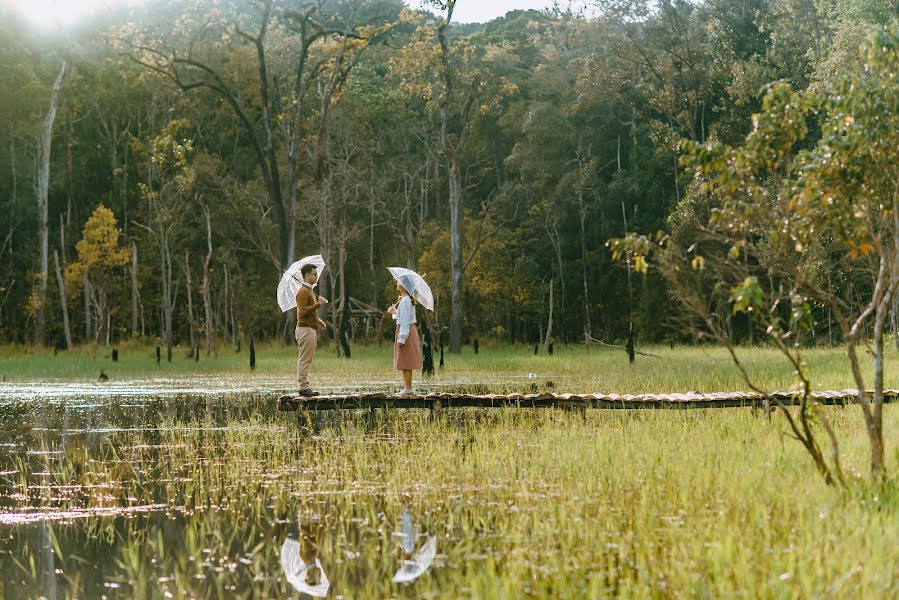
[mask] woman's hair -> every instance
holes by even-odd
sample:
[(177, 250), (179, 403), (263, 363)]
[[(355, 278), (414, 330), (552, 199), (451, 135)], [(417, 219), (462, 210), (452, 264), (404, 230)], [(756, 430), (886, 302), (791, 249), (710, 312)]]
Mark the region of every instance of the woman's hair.
[(399, 284), (398, 285), (398, 289), (402, 291), (401, 295), (404, 296), (409, 297), (409, 298), (413, 305), (414, 306), (418, 305), (418, 303), (415, 299), (411, 293)]

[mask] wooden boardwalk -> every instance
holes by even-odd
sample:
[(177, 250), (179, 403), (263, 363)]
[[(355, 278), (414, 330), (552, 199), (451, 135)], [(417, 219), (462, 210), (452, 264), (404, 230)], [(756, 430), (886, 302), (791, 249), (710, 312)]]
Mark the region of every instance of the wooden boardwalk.
[[(394, 408), (444, 409), (455, 408), (509, 408), (618, 409), (680, 409), (758, 407), (776, 406), (778, 400), (785, 405), (799, 405), (798, 397), (788, 392), (776, 392), (769, 396), (748, 392), (648, 394), (627, 395), (613, 394), (553, 394), (549, 393), (529, 394), (460, 394), (439, 392), (422, 395), (401, 396), (383, 393), (367, 393), (336, 395), (324, 395), (312, 398), (293, 395), (284, 395), (279, 398), (279, 408), (286, 411), (299, 410), (307, 411)], [(816, 401), (825, 405), (842, 405), (855, 403), (857, 399), (855, 390), (817, 391), (812, 394)], [(899, 390), (884, 390), (885, 402), (893, 402), (899, 395)], [(868, 396), (873, 396), (873, 392), (869, 391)]]

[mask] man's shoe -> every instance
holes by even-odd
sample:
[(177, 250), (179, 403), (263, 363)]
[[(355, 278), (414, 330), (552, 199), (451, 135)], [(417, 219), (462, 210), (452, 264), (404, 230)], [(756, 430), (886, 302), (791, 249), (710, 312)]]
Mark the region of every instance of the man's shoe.
[(299, 390), (299, 395), (307, 398), (312, 397), (319, 396), (320, 394), (319, 392), (311, 390), (312, 389), (303, 389)]

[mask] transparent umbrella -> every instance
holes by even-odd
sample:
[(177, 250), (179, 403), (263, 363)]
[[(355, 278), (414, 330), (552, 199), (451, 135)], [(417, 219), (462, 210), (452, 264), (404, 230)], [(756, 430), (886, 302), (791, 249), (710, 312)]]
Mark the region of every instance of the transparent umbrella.
[(317, 266), (319, 277), (325, 267), (325, 263), (321, 255), (311, 255), (303, 258), (295, 262), (284, 272), (278, 286), (277, 295), (278, 304), (283, 313), (291, 309), (296, 307), (296, 293), (303, 282), (301, 271), (302, 267), (308, 264), (312, 264)]
[(432, 564), (436, 555), (436, 536), (429, 536), (425, 544), (415, 553), (415, 547), (418, 528), (413, 522), (407, 507), (404, 507), (402, 518), (402, 538), (401, 546), (405, 560), (392, 579), (396, 583), (409, 583), (423, 574)]
[(427, 309), (433, 311), (434, 309), (434, 303), (433, 294), (429, 286), (421, 275), (409, 269), (398, 267), (387, 267), (394, 278), (410, 295), (414, 300)]
[(282, 543), (280, 561), (288, 582), (298, 591), (313, 597), (326, 598), (330, 583), (322, 569), (321, 561), (317, 557), (313, 562), (305, 563), (301, 557), (299, 541), (288, 538)]

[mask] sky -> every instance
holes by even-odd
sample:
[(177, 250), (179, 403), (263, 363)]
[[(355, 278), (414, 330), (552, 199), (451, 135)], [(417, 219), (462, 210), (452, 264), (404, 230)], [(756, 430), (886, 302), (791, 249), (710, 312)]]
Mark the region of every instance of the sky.
[(85, 18), (98, 14), (113, 5), (132, 4), (138, 4), (145, 0), (0, 0), (0, 4), (13, 6), (36, 28), (46, 30), (58, 30), (77, 25)]
[[(47, 30), (57, 30), (76, 25), (85, 18), (97, 14), (113, 4), (128, 3), (137, 4), (147, 0), (0, 0), (1, 4), (12, 4), (36, 27)], [(509, 11), (517, 9), (542, 9), (550, 7), (554, 0), (458, 0), (453, 21), (460, 23), (484, 22), (504, 15)], [(419, 7), (423, 4), (421, 0), (406, 0), (412, 7)], [(564, 6), (567, 2), (559, 2)]]
[[(544, 9), (552, 6), (554, 0), (458, 0), (454, 13), (453, 21), (460, 23), (486, 22), (498, 17), (504, 16), (507, 12), (518, 9), (522, 10), (533, 9)], [(424, 2), (412, 0), (406, 2), (413, 7), (421, 7)], [(567, 2), (560, 2), (564, 7)], [(430, 8), (431, 12), (435, 12), (433, 8)]]

